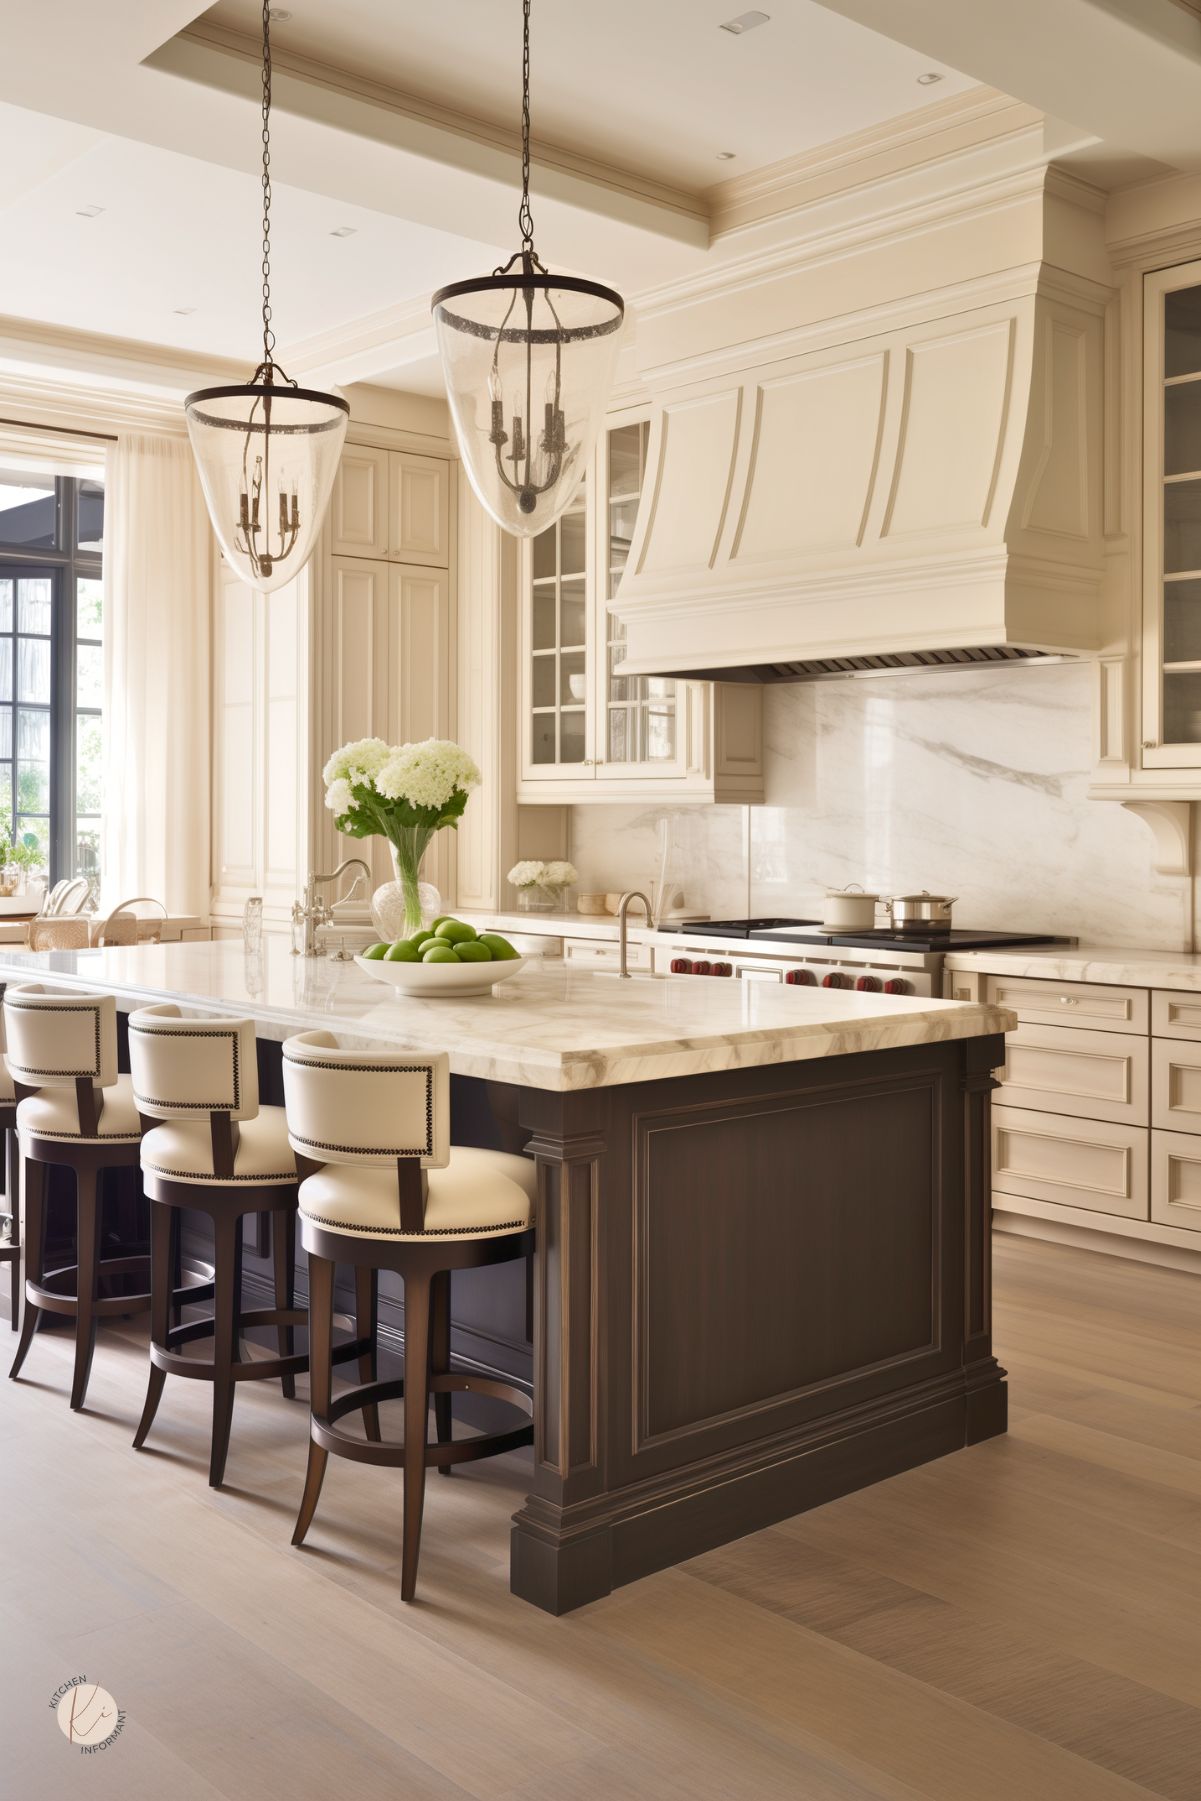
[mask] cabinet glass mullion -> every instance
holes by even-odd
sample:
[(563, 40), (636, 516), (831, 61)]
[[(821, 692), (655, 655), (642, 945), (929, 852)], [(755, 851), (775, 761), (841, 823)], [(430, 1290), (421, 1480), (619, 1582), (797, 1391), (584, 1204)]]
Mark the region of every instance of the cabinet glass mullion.
[(603, 582), (606, 668), (605, 759), (608, 764), (650, 765), (671, 763), (676, 758), (679, 726), (676, 716), (676, 682), (666, 679), (614, 674), (625, 652), (624, 628), (611, 607), (629, 556), (644, 477), (649, 426), (644, 420), (612, 428), (608, 434), (608, 487), (604, 522), (605, 546)]
[(530, 757), (535, 766), (581, 765), (585, 762), (587, 650), (586, 609), (586, 482), (565, 514), (532, 541), (530, 617)]
[(1201, 744), (1201, 344), (1201, 284), (1168, 291), (1162, 298), (1161, 479), (1159, 503), (1161, 534), (1160, 584), (1162, 620), (1159, 675), (1162, 740), (1166, 745), (1185, 746)]

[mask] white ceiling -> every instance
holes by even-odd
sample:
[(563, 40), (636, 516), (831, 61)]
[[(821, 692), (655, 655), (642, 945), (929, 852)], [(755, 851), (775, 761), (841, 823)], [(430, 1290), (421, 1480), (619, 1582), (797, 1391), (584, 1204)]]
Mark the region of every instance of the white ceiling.
[[(754, 169), (889, 119), (973, 84), (946, 66), (831, 12), (813, 0), (768, 0), (769, 23), (737, 36), (718, 27), (747, 10), (741, 0), (534, 0), (531, 31), (531, 94), (535, 137), (660, 181), (699, 191), (731, 173)], [(521, 6), (516, 0), (292, 0), (291, 19), (273, 26), (273, 42), (282, 56), (292, 52), (355, 76), (514, 130), (520, 121)], [(203, 20), (251, 36), (261, 29), (257, 0), (218, 0)], [(916, 78), (930, 70), (945, 76), (939, 84), (920, 86)], [(718, 161), (720, 151), (734, 151), (734, 162)]]

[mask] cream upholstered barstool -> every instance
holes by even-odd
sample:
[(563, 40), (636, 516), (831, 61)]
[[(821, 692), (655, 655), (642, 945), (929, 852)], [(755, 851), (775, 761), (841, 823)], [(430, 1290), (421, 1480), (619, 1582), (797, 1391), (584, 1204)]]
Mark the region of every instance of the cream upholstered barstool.
[[(20, 1179), (21, 1166), (16, 1121), (17, 1099), (14, 1082), (3, 1053), (6, 1049), (2, 1005), (0, 1005), (0, 1130), (4, 1135), (5, 1161), (5, 1194), (3, 1211), (8, 1217), (8, 1235), (0, 1238), (0, 1262), (9, 1265), (11, 1290), (10, 1327), (14, 1332), (18, 1329), (21, 1285)], [(0, 1003), (7, 984), (0, 983)]]
[[(475, 1375), (453, 1375), (450, 1365), (450, 1272), (526, 1257), (532, 1249), (536, 1167), (529, 1158), (483, 1149), (449, 1146), (449, 1066), (447, 1056), (374, 1055), (343, 1048), (331, 1033), (315, 1030), (287, 1040), (283, 1050), (284, 1087), (290, 1137), (302, 1176), (300, 1206), (302, 1243), (308, 1255), (311, 1395), (310, 1440), (306, 1481), (293, 1541), (301, 1544), (313, 1519), (330, 1452), (355, 1460), (404, 1468), (401, 1599), (411, 1601), (415, 1591), (427, 1465), (442, 1469), (532, 1443), (532, 1402), (516, 1385)], [(333, 1399), (330, 1355), (335, 1264), (368, 1272), (374, 1285), (380, 1269), (399, 1273), (404, 1284), (404, 1380), (367, 1382)], [(450, 1395), (466, 1389), (513, 1405), (526, 1417), (521, 1427), (452, 1442)], [(404, 1443), (383, 1442), (371, 1431), (379, 1402), (404, 1400)], [(337, 1421), (362, 1408), (370, 1436), (362, 1440), (339, 1428)], [(437, 1443), (427, 1442), (430, 1392), (435, 1398)]]
[[(129, 1017), (129, 1041), (134, 1099), (146, 1130), (141, 1145), (142, 1178), (151, 1201), (151, 1364), (146, 1402), (133, 1445), (142, 1448), (154, 1419), (168, 1374), (210, 1381), (214, 1393), (209, 1483), (220, 1487), (227, 1459), (234, 1396), (238, 1382), (279, 1378), (286, 1398), (295, 1396), (295, 1375), (308, 1369), (308, 1356), (294, 1351), (294, 1330), (307, 1316), (293, 1304), (297, 1174), (282, 1107), (260, 1106), (254, 1021), (188, 1015), (171, 1002), (138, 1010)], [(202, 1211), (211, 1217), (214, 1242), (213, 1315), (196, 1321), (172, 1321), (172, 1271), (177, 1263), (182, 1209)], [(242, 1221), (247, 1214), (271, 1212), (275, 1308), (242, 1310)], [(267, 1359), (244, 1359), (240, 1351), (244, 1329), (275, 1326), (279, 1356)], [(213, 1339), (212, 1358), (189, 1357), (182, 1347), (205, 1336)], [(338, 1358), (366, 1355), (366, 1342), (359, 1340), (337, 1347)]]
[[(43, 1312), (75, 1318), (76, 1335), (71, 1407), (77, 1411), (85, 1400), (99, 1318), (139, 1311), (149, 1304), (149, 1291), (101, 1295), (101, 1285), (113, 1278), (147, 1274), (146, 1256), (100, 1257), (100, 1180), (104, 1168), (138, 1168), (141, 1129), (129, 1077), (117, 1073), (116, 1006), (112, 996), (35, 985), (9, 986), (4, 996), (6, 1060), (18, 1097), (16, 1121), (24, 1167), (25, 1213), (26, 1308), (11, 1377), (19, 1374)], [(52, 1164), (74, 1170), (77, 1196), (76, 1263), (45, 1272), (44, 1232), (45, 1169)], [(73, 1292), (63, 1285), (73, 1277)]]

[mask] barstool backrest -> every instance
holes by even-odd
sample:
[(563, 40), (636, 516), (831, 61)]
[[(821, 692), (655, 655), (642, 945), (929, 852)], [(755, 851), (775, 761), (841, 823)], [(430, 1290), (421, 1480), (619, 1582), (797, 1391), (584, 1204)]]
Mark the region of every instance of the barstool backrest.
[(283, 1047), (283, 1072), (288, 1131), (293, 1150), (314, 1162), (382, 1165), (413, 1160), (425, 1168), (447, 1166), (450, 1156), (449, 1060), (446, 1054), (372, 1053), (342, 1048), (334, 1034), (318, 1029), (288, 1038)]
[(139, 1113), (146, 1117), (163, 1119), (224, 1114), (234, 1121), (254, 1118), (260, 1110), (254, 1021), (187, 1014), (172, 1002), (142, 1008), (129, 1015), (129, 1044), (132, 1084)]
[(88, 1081), (101, 1088), (112, 1086), (118, 1080), (116, 1006), (113, 996), (34, 984), (15, 986), (9, 983), (3, 999), (7, 1064), (16, 1083), (33, 1089)]

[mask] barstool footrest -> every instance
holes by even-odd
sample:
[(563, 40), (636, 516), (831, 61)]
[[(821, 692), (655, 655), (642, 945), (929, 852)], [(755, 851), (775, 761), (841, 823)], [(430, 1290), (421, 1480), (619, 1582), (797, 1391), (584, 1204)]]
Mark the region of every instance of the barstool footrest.
[[(78, 1264), (68, 1264), (45, 1273), (40, 1282), (27, 1277), (25, 1287), (27, 1302), (44, 1311), (68, 1317), (74, 1317), (78, 1310)], [(151, 1298), (148, 1290), (130, 1293), (98, 1296), (93, 1305), (93, 1312), (97, 1318), (113, 1317), (140, 1311), (149, 1307)], [(149, 1258), (144, 1254), (100, 1259), (98, 1267), (98, 1281), (103, 1282), (107, 1275), (134, 1274), (149, 1276)], [(185, 1284), (173, 1292), (173, 1301), (180, 1305), (212, 1293), (212, 1284), (202, 1280), (193, 1284)], [(67, 1279), (73, 1284), (69, 1291), (49, 1285)]]
[[(329, 1452), (355, 1460), (393, 1467), (402, 1467), (405, 1455), (404, 1442), (359, 1439), (338, 1428), (336, 1422), (349, 1414), (384, 1401), (404, 1399), (404, 1382), (403, 1378), (359, 1385), (332, 1400), (326, 1418), (310, 1417), (311, 1439)], [(437, 1468), (478, 1460), (533, 1444), (533, 1424), (446, 1443), (424, 1442), (425, 1464)], [(514, 1384), (487, 1377), (449, 1373), (430, 1376), (430, 1395), (458, 1392), (474, 1392), (514, 1406), (532, 1422), (533, 1400)]]
[[(215, 1335), (215, 1321), (211, 1316), (170, 1328), (166, 1345), (151, 1341), (149, 1348), (150, 1362), (166, 1373), (196, 1379), (213, 1381), (215, 1366), (211, 1359), (185, 1356), (176, 1347)], [(309, 1357), (307, 1351), (280, 1357), (234, 1361), (228, 1373), (233, 1381), (277, 1379), (288, 1374), (308, 1373)], [(239, 1335), (250, 1327), (306, 1327), (308, 1323), (307, 1309), (253, 1309), (240, 1314), (238, 1323)], [(334, 1345), (332, 1360), (336, 1363), (359, 1357), (370, 1351), (372, 1342), (366, 1338), (357, 1338)]]

